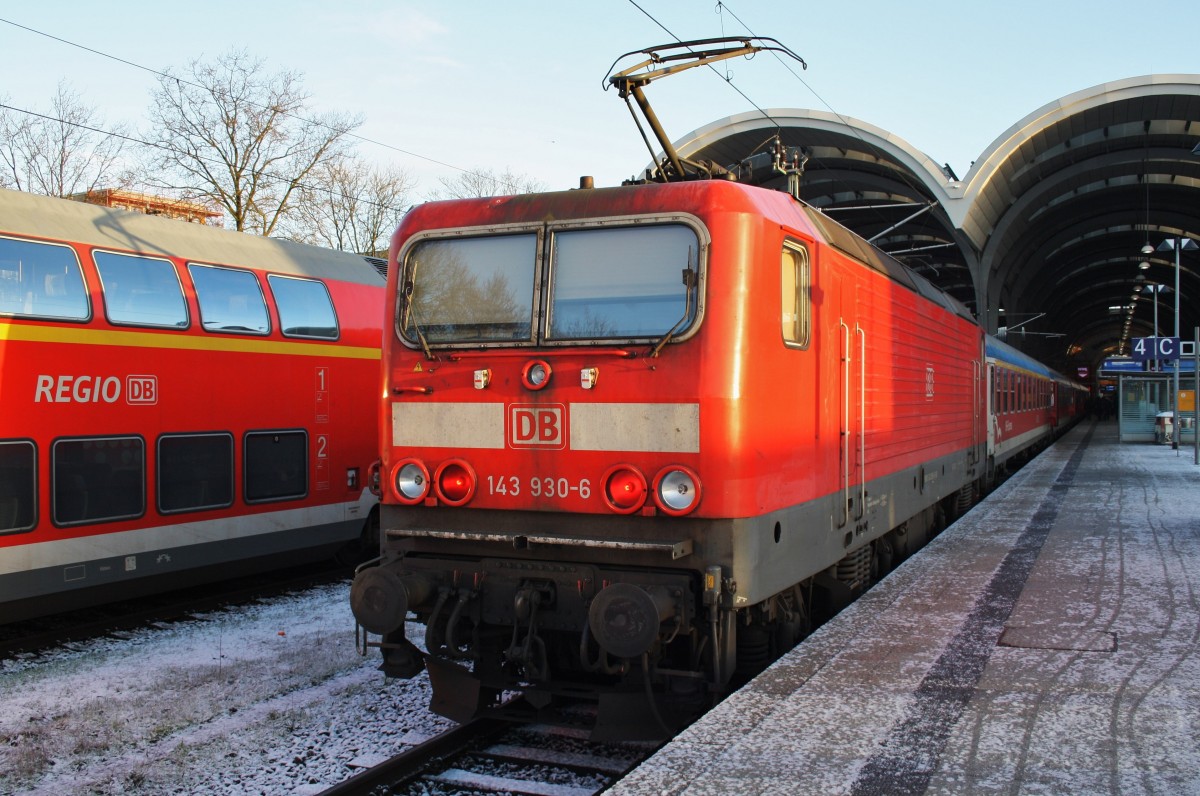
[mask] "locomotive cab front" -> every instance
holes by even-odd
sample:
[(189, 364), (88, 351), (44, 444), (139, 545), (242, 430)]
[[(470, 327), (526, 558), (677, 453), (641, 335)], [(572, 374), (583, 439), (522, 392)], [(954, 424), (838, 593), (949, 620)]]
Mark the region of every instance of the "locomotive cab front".
[[(636, 187), (599, 192), (607, 201), (575, 194), (439, 203), (416, 209), (396, 234), (391, 281), (394, 327), (384, 346), (382, 557), (356, 576), (351, 603), (369, 645), (381, 646), (389, 673), (409, 676), (428, 661), (440, 711), (462, 719), (499, 689), (575, 693), (619, 681), (650, 660), (693, 671), (702, 643), (693, 628), (703, 588), (697, 560), (698, 509), (703, 506), (699, 385), (705, 367), (693, 340), (705, 316), (704, 290), (710, 234), (692, 213), (628, 210)], [(411, 611), (426, 627), (422, 654), (404, 635), (404, 616)], [(464, 704), (436, 686), (447, 679), (477, 681)]]

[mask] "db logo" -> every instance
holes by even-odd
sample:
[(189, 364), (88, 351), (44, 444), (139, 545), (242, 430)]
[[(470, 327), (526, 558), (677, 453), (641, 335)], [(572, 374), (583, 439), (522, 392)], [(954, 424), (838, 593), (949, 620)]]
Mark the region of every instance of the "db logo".
[(507, 443), (510, 448), (538, 448), (561, 449), (565, 446), (565, 407), (560, 404), (512, 405), (508, 406)]
[(152, 405), (158, 403), (157, 377), (152, 375), (131, 375), (126, 378), (126, 399), (128, 404), (143, 404)]

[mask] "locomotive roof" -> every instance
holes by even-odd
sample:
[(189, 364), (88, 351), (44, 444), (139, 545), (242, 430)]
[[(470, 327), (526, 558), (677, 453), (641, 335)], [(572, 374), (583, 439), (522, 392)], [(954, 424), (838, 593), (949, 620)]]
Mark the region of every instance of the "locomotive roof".
[(0, 188), (0, 234), (17, 234), (148, 254), (168, 255), (199, 262), (260, 268), (272, 272), (301, 275), (381, 286), (383, 280), (375, 266), (364, 256), (313, 246), (79, 202)]
[[(438, 225), (448, 227), (476, 227), (535, 218), (558, 220), (613, 215), (618, 207), (621, 214), (662, 213), (666, 208), (660, 192), (672, 192), (679, 196), (672, 200), (672, 209), (685, 211), (703, 201), (700, 195), (717, 191), (735, 191), (745, 198), (746, 210), (776, 217), (828, 244), (960, 317), (975, 323), (975, 317), (964, 304), (903, 264), (820, 211), (782, 191), (718, 179), (655, 183), (631, 183), (617, 187), (594, 188), (557, 192), (440, 201), (418, 206), (402, 221), (401, 230), (409, 223), (418, 223), (427, 212), (437, 213)], [(728, 198), (720, 202), (723, 209), (736, 210)]]
[(819, 210), (799, 200), (794, 200), (799, 202), (813, 224), (822, 234), (827, 243), (905, 286), (927, 299), (940, 305), (950, 312), (974, 323), (977, 319), (966, 305), (925, 278), (894, 257), (883, 251)]

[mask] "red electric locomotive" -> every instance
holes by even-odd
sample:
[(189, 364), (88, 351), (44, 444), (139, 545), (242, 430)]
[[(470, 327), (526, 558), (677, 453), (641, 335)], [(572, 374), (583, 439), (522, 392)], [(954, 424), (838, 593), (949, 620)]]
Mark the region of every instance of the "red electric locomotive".
[(70, 201), (0, 190), (0, 460), (0, 621), (11, 621), (121, 596), (323, 556), (361, 538), (378, 503), (365, 484), (376, 455), (376, 420), (367, 397), (377, 390), (383, 277), (369, 261), (358, 256)]
[(462, 719), (501, 690), (600, 692), (602, 715), (630, 691), (685, 692), (702, 684), (721, 690), (738, 668), (751, 669), (799, 637), (816, 588), (835, 601), (855, 592), (939, 527), (941, 502), (968, 505), (986, 468), (984, 336), (964, 307), (903, 266), (788, 194), (724, 181), (698, 181), (428, 204), (410, 211), (393, 240), (388, 287), (390, 328), (384, 339), (382, 559), (357, 574), (352, 595), (354, 613), (394, 674), (412, 674), (421, 660), (402, 634), (407, 611), (423, 621), (436, 710)]
[[(561, 694), (598, 700), (600, 734), (662, 733), (672, 720), (663, 707), (720, 694), (739, 676), (754, 672), (801, 637), (813, 615), (842, 605), (972, 502), (996, 468), (988, 453), (1009, 454), (1038, 440), (1029, 434), (1008, 449), (991, 434), (985, 335), (964, 306), (900, 263), (794, 197), (804, 155), (782, 147), (727, 168), (688, 162), (674, 151), (640, 92), (646, 82), (684, 67), (663, 65), (676, 58), (702, 63), (780, 46), (712, 48), (714, 40), (674, 45), (611, 80), (641, 106), (666, 155), (644, 184), (543, 194), (431, 203), (411, 210), (393, 238), (389, 262), (380, 423), (382, 463), (381, 557), (359, 569), (350, 594), (363, 652), (378, 647), (388, 676), (410, 676), (428, 667), (436, 712), (463, 721), (514, 689), (542, 707)], [(759, 167), (790, 184), (788, 193), (743, 184)], [(424, 652), (404, 636), (410, 612), (425, 626)]]

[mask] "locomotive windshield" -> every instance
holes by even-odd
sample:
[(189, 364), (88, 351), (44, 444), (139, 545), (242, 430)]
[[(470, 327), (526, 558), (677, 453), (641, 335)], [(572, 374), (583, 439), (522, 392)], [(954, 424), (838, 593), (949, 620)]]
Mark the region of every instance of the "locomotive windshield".
[[(422, 345), (455, 344), (524, 344), (606, 340), (657, 340), (687, 328), (696, 318), (698, 301), (687, 293), (698, 285), (700, 243), (696, 231), (684, 224), (666, 223), (631, 226), (608, 225), (579, 228), (553, 227), (544, 236), (532, 231), (509, 234), (425, 239), (415, 244), (405, 258), (403, 310), (399, 319), (399, 331), (409, 342)], [(538, 257), (542, 244), (548, 256)]]
[(661, 337), (678, 325), (681, 329), (695, 317), (695, 303), (687, 300), (688, 287), (682, 275), (686, 269), (696, 273), (698, 244), (694, 231), (682, 225), (659, 225), (655, 226), (562, 231), (553, 236), (551, 292), (547, 338), (552, 340)]
[(421, 335), (428, 344), (499, 341), (528, 341), (532, 338), (533, 292), (538, 235), (530, 233), (422, 241), (408, 255), (405, 271), (408, 296), (405, 316), (401, 322), (401, 333), (414, 342)]

